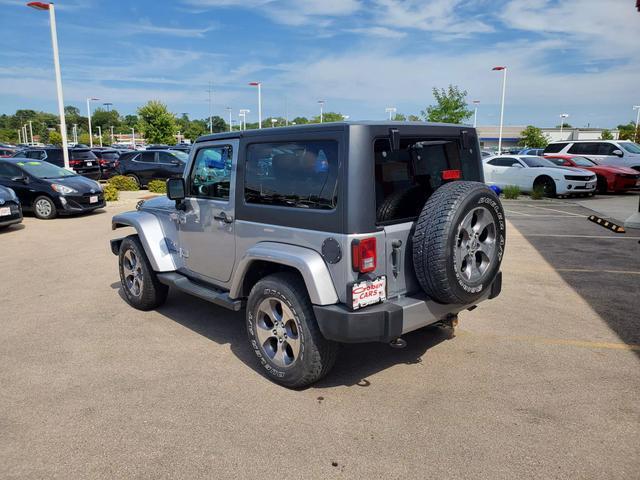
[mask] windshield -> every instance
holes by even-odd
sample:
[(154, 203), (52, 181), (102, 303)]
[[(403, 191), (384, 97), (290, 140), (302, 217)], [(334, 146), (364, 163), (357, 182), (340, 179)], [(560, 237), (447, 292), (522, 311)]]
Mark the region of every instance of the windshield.
[(169, 152), (169, 153), (174, 156), (181, 161), (186, 163), (189, 157), (185, 152), (180, 151), (176, 150), (173, 150)]
[(596, 163), (589, 159), (585, 157), (573, 157), (572, 160), (576, 165), (576, 166), (583, 167), (592, 167), (597, 165)]
[(620, 142), (620, 146), (625, 150), (628, 152), (636, 154), (640, 154), (640, 145), (637, 144), (632, 142)]
[(17, 162), (15, 163), (29, 174), (37, 178), (45, 179), (66, 177), (71, 176), (75, 176), (76, 174), (47, 162), (39, 161), (33, 161), (30, 160), (22, 162)]
[(556, 166), (554, 163), (548, 160), (541, 157), (529, 156), (523, 156), (519, 158), (527, 164), (528, 167), (536, 168), (534, 167), (547, 167), (551, 166), (552, 167)]

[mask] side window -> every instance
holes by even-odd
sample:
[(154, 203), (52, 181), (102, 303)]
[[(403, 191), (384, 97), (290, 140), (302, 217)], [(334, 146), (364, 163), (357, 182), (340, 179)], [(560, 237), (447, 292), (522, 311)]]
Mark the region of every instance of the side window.
[(211, 198), (229, 200), (232, 163), (232, 148), (229, 144), (224, 146), (206, 147), (198, 150), (189, 178), (189, 191), (191, 195), (196, 197)]
[(143, 152), (135, 159), (136, 161), (146, 163), (154, 163), (155, 161), (155, 152)]
[(497, 158), (495, 159), (494, 159), (489, 162), (491, 165), (503, 167), (510, 167), (519, 162), (516, 159), (512, 158)]
[(246, 203), (275, 205), (298, 208), (329, 210), (335, 208), (337, 204), (338, 142), (331, 140), (308, 141), (255, 144), (248, 145), (245, 168), (245, 188), (244, 195)]
[(571, 154), (584, 155), (594, 155), (598, 154), (598, 143), (592, 142), (594, 143), (589, 143), (583, 142), (585, 143), (577, 143), (573, 144), (571, 148), (567, 152)]
[(0, 162), (0, 178), (4, 178), (8, 179), (18, 177), (22, 177), (23, 175), (20, 169), (8, 163)]
[(567, 143), (554, 143), (547, 145), (548, 146), (544, 149), (544, 153), (557, 153), (561, 151), (564, 147), (566, 147)]
[(597, 144), (598, 148), (597, 154), (600, 155), (612, 155), (614, 150), (619, 149), (614, 144), (608, 143), (599, 143)]
[(174, 156), (166, 152), (158, 152), (158, 158), (157, 163), (166, 164), (171, 164), (177, 159)]
[(44, 151), (40, 150), (33, 150), (26, 153), (27, 158), (36, 159), (44, 159), (45, 157)]

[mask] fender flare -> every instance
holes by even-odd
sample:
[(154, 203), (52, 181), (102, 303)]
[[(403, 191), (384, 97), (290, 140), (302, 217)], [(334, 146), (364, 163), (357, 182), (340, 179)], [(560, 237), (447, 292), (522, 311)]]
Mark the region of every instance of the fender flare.
[[(112, 219), (112, 230), (123, 227), (133, 227), (136, 231), (151, 265), (154, 271), (161, 272), (174, 271), (178, 269), (178, 252), (174, 249), (169, 249), (173, 243), (165, 235), (161, 223), (157, 217), (151, 213), (136, 211), (132, 211), (115, 215)], [(118, 248), (121, 240), (112, 240), (112, 250), (116, 254), (115, 244)]]
[(292, 267), (300, 273), (303, 279), (312, 304), (317, 305), (328, 305), (338, 303), (338, 298), (331, 276), (326, 264), (318, 252), (308, 248), (276, 242), (261, 242), (248, 249), (246, 253), (238, 263), (231, 285), (229, 296), (237, 299), (241, 294), (244, 278), (254, 261), (263, 261)]

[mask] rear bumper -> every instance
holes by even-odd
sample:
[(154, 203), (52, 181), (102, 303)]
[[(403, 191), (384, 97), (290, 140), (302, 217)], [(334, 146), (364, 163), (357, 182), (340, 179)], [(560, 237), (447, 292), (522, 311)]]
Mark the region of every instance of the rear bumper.
[(2, 206), (7, 207), (7, 206), (11, 208), (11, 215), (0, 216), (0, 227), (4, 227), (10, 225), (22, 222), (23, 218), (22, 210), (20, 206), (14, 203), (9, 205), (9, 203)]
[(325, 338), (338, 342), (349, 343), (376, 342), (388, 342), (406, 333), (443, 320), (473, 306), (482, 301), (494, 298), (500, 294), (502, 283), (502, 274), (499, 272), (489, 291), (477, 301), (469, 305), (451, 304), (447, 305), (438, 303), (423, 295), (413, 296), (390, 300), (380, 304), (367, 307), (360, 310), (352, 311), (342, 304), (323, 306), (314, 305), (314, 312), (320, 329)]

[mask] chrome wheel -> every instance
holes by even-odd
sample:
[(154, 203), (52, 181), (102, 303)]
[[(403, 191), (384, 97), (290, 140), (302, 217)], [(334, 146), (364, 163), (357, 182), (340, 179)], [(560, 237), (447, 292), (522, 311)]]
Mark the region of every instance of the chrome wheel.
[(42, 198), (36, 201), (34, 206), (38, 215), (43, 217), (47, 217), (51, 215), (52, 211), (52, 206), (50, 201)]
[(476, 207), (465, 216), (458, 229), (457, 241), (454, 248), (455, 262), (455, 267), (460, 276), (469, 283), (475, 283), (480, 282), (495, 260), (496, 250), (496, 227), (492, 214), (484, 207)]
[(263, 352), (279, 367), (289, 367), (298, 359), (300, 352), (300, 334), (293, 314), (289, 307), (276, 297), (269, 297), (262, 301), (258, 307), (256, 317), (256, 336)]
[(138, 297), (141, 295), (144, 281), (141, 261), (133, 250), (129, 249), (123, 254), (123, 272), (124, 282), (127, 289), (133, 296)]

